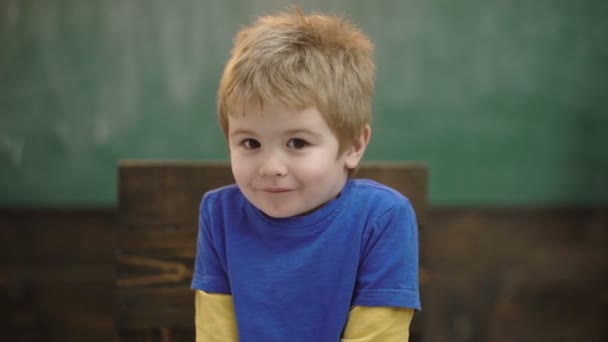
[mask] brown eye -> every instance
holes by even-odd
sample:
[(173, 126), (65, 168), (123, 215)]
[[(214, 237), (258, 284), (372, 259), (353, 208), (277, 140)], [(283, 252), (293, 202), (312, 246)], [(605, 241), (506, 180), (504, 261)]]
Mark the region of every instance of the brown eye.
[(247, 149), (256, 149), (260, 147), (261, 145), (258, 141), (254, 139), (248, 138), (249, 139), (244, 139), (241, 143), (241, 145), (245, 147)]
[(301, 149), (310, 145), (308, 142), (302, 139), (296, 138), (289, 140), (288, 145), (289, 148), (297, 149)]

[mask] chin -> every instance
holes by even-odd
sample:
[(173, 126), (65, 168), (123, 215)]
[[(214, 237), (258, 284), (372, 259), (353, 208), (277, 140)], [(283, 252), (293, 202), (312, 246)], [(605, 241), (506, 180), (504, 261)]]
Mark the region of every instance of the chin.
[(262, 210), (265, 214), (273, 218), (281, 219), (286, 218), (287, 218), (297, 215), (290, 212), (279, 210)]
[(296, 211), (292, 208), (263, 208), (257, 207), (265, 214), (270, 217), (279, 219), (292, 217), (295, 216), (301, 215), (301, 213), (302, 212)]

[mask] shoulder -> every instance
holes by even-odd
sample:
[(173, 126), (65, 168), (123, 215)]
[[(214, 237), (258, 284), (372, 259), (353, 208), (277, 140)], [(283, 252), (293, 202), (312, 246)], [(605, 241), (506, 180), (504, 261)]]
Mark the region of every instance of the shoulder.
[(390, 210), (392, 208), (411, 208), (412, 206), (408, 198), (398, 191), (385, 185), (369, 179), (351, 179), (352, 187), (351, 194), (358, 207), (365, 206), (379, 213)]
[(214, 189), (207, 192), (203, 195), (200, 206), (200, 212), (202, 213), (211, 214), (228, 210), (233, 210), (246, 200), (236, 184), (229, 185)]
[(203, 201), (213, 201), (224, 198), (228, 198), (240, 195), (240, 190), (236, 184), (231, 184), (225, 186), (214, 189), (207, 192), (203, 195)]
[(366, 222), (366, 234), (382, 233), (385, 229), (397, 230), (395, 229), (403, 229), (407, 230), (414, 229), (417, 225), (415, 212), (410, 200), (397, 190), (372, 180), (366, 179), (352, 179), (350, 192), (351, 200), (349, 207), (349, 215), (354, 216), (361, 222)]
[[(211, 236), (214, 240), (218, 239), (222, 239), (225, 234), (225, 230), (229, 225), (230, 220), (234, 220), (242, 217), (246, 201), (236, 184), (233, 184), (211, 190), (205, 193), (202, 198), (199, 209), (198, 221), (200, 230)], [(216, 244), (221, 244), (221, 242), (216, 241)]]

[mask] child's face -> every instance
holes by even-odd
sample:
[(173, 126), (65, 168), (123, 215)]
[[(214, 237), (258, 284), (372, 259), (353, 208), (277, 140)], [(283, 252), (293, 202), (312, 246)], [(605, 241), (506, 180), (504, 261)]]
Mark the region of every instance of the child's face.
[(228, 123), (228, 139), (232, 170), (237, 184), (247, 199), (256, 207), (271, 217), (282, 218), (304, 214), (314, 210), (337, 196), (342, 189), (348, 177), (347, 167), (355, 167), (359, 159), (353, 160), (348, 151), (338, 156), (338, 140), (316, 108), (294, 110), (280, 104), (266, 104), (262, 106), (245, 106), (246, 115), (242, 117), (230, 117)]

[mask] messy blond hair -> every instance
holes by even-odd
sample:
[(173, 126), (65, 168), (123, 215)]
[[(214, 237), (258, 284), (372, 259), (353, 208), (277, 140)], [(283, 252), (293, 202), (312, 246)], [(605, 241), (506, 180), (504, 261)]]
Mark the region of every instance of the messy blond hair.
[(227, 137), (229, 116), (242, 116), (246, 105), (280, 102), (294, 109), (317, 108), (338, 139), (340, 145), (339, 154), (346, 150), (371, 120), (375, 70), (373, 59), (373, 44), (360, 30), (340, 17), (317, 14), (306, 16), (297, 7), (294, 13), (283, 13), (259, 18), (254, 24), (241, 30), (236, 36), (231, 56), (225, 67), (218, 93), (218, 112), (220, 124)]

